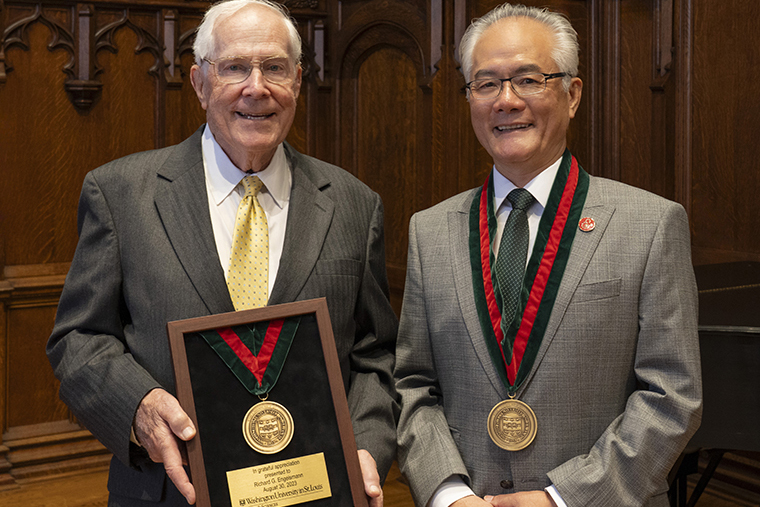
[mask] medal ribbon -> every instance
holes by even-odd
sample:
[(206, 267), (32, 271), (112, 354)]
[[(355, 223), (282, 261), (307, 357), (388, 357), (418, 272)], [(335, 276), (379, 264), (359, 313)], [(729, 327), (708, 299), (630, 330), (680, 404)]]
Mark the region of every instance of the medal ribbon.
[(507, 331), (507, 339), (503, 340), (501, 325), (501, 295), (493, 277), (491, 267), (494, 261), (490, 245), (497, 225), (493, 207), (493, 175), (491, 174), (474, 198), (470, 212), (470, 255), (476, 306), (489, 353), (503, 382), (510, 394), (514, 394), (532, 368), (546, 329), (567, 262), (588, 189), (589, 176), (566, 149), (540, 222), (535, 243), (526, 271), (517, 312)]
[(260, 395), (268, 393), (276, 384), (291, 346), (300, 321), (299, 316), (286, 319), (280, 319), (258, 322), (252, 325), (244, 325), (203, 331), (199, 333), (225, 363), (251, 394)]

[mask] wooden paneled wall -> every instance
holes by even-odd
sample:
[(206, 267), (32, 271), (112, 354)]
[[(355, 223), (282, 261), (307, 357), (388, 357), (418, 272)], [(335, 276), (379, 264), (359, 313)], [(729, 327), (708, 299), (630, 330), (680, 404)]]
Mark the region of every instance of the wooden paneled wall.
[[(57, 385), (43, 352), (62, 284), (76, 245), (76, 206), (85, 172), (124, 154), (173, 144), (187, 137), (205, 120), (189, 81), (193, 33), (208, 3), (182, 0), (93, 0), (82, 4), (69, 0), (0, 0), (0, 435), (0, 485), (26, 478), (103, 464), (103, 449), (80, 427), (57, 397)], [(550, 5), (568, 15), (580, 34), (583, 99), (569, 136), (570, 147), (588, 172), (627, 182), (683, 203), (690, 215), (695, 264), (760, 259), (760, 219), (753, 202), (760, 188), (758, 135), (760, 131), (760, 32), (754, 29), (760, 8), (756, 0), (530, 0), (532, 5)], [(382, 194), (386, 209), (387, 260), (394, 307), (399, 310), (404, 281), (408, 221), (412, 213), (482, 182), (492, 164), (472, 132), (456, 53), (459, 39), (470, 20), (500, 3), (492, 0), (287, 0), (305, 42), (304, 83), (289, 141), (299, 150), (342, 166)]]

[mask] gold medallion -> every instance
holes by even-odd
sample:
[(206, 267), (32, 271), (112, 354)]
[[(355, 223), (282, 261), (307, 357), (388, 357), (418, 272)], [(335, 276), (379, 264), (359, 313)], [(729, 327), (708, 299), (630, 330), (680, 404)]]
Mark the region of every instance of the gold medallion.
[(537, 418), (532, 409), (524, 402), (514, 399), (507, 399), (497, 404), (491, 411), (488, 418), (488, 434), (497, 446), (509, 451), (519, 451), (529, 446), (535, 438), (537, 431)]
[(244, 438), (251, 448), (263, 454), (274, 454), (285, 448), (291, 441), (294, 431), (294, 424), (292, 416), (286, 408), (277, 403), (269, 401), (263, 401), (251, 407), (244, 418), (242, 427)]

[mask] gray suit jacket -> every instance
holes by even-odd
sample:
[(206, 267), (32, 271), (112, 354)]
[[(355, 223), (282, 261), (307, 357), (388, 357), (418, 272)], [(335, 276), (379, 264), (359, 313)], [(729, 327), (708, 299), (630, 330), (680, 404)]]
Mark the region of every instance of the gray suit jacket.
[[(113, 460), (109, 483), (110, 492), (123, 496), (155, 501), (163, 497), (166, 478), (161, 465), (135, 462), (130, 449), (130, 429), (137, 406), (148, 391), (159, 386), (175, 392), (165, 325), (168, 321), (234, 311), (216, 249), (208, 208), (199, 131), (177, 146), (127, 156), (96, 169), (85, 177), (79, 208), (79, 242), (60, 300), (55, 327), (46, 349), (61, 385), (60, 396), (80, 421), (118, 458)], [(379, 196), (344, 170), (303, 155), (286, 145), (293, 183), (283, 253), (269, 303), (274, 304), (326, 296), (359, 449), (368, 449), (377, 461), (381, 477), (385, 477), (395, 455), (395, 421), (399, 412), (391, 378), (397, 322), (389, 303), (384, 257), (383, 210)]]
[(411, 220), (407, 278), (398, 340), (395, 376), (403, 407), (399, 424), (399, 463), (418, 505), (425, 505), (441, 481), (459, 473), (478, 495), (541, 489), (553, 483), (569, 506), (616, 506), (667, 505), (667, 474), (698, 425), (701, 412), (701, 384), (697, 329), (697, 294), (691, 262), (688, 220), (681, 206), (646, 192), (616, 182), (592, 177), (582, 216), (594, 218), (597, 227), (591, 232), (578, 231), (547, 329), (531, 373), (517, 393), (517, 398), (531, 405), (538, 418), (538, 433), (533, 444), (521, 451), (509, 452), (497, 447), (488, 436), (486, 421), (491, 409), (508, 395), (486, 349), (475, 306), (468, 249), (468, 214), (474, 191), (465, 192), (414, 216)]

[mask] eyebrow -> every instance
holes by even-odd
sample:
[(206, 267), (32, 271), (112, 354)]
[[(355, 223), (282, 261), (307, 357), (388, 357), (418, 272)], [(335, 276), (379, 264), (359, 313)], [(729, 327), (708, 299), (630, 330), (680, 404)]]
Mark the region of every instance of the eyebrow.
[[(280, 59), (289, 59), (289, 55), (268, 55), (259, 58), (254, 58), (257, 60), (261, 62), (268, 60), (277, 58)], [(216, 60), (226, 59), (230, 59), (241, 58), (249, 60), (253, 60), (254, 56), (250, 55), (231, 55), (227, 56), (221, 56)]]
[[(540, 67), (536, 64), (524, 64), (517, 68), (511, 76), (515, 76), (527, 73), (541, 72)], [(477, 79), (485, 77), (493, 77), (498, 74), (496, 71), (488, 69), (480, 69), (473, 77), (473, 79)]]

